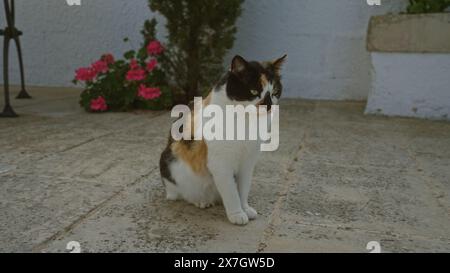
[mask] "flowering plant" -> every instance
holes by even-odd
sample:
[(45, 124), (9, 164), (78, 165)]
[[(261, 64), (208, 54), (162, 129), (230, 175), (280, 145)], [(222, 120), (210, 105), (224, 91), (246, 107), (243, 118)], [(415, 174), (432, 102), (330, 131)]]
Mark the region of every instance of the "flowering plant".
[(161, 110), (170, 107), (172, 103), (171, 97), (171, 93), (167, 85), (164, 72), (159, 68), (158, 63), (164, 54), (164, 47), (158, 40), (152, 40), (142, 47), (138, 52), (134, 51), (125, 52), (123, 60), (117, 60), (110, 54), (105, 54), (98, 60), (93, 63), (88, 67), (83, 67), (76, 70), (74, 84), (83, 83), (85, 88), (81, 95), (80, 105), (90, 112), (121, 111), (125, 111), (138, 108), (142, 109)]

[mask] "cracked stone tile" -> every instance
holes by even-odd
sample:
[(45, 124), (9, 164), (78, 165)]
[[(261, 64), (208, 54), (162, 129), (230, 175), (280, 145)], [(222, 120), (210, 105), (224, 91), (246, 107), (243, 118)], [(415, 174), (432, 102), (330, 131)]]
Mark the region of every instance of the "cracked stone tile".
[(270, 218), (274, 205), (279, 197), (277, 193), (281, 191), (284, 181), (283, 177), (284, 165), (279, 163), (269, 155), (268, 160), (264, 161), (257, 167), (250, 202), (260, 213), (259, 218), (246, 227), (238, 227), (228, 223), (223, 206), (218, 206), (205, 210), (199, 209), (182, 201), (178, 202), (170, 202), (165, 200), (164, 188), (161, 183), (158, 171), (153, 172), (148, 178), (136, 185), (127, 189), (124, 193), (82, 223), (65, 236), (57, 239), (42, 251), (47, 252), (64, 252), (66, 243), (73, 240), (79, 241), (86, 252), (193, 252), (249, 251), (254, 252)]
[(48, 178), (33, 176), (6, 174), (0, 177), (0, 252), (31, 252), (35, 246), (41, 243), (79, 219), (119, 189), (119, 188), (106, 185), (101, 185), (94, 181), (80, 181), (68, 179), (60, 179), (53, 177)]
[(364, 103), (318, 102), (286, 99), (281, 106), (279, 151), (263, 154), (257, 167), (250, 202), (260, 212), (260, 217), (243, 228), (230, 225), (221, 206), (203, 211), (185, 203), (166, 201), (157, 168), (160, 153), (165, 146), (170, 127), (169, 113), (140, 111), (132, 113), (87, 114), (77, 109), (77, 89), (69, 95), (53, 90), (35, 102), (19, 102), (18, 108), (23, 114), (19, 120), (5, 120), (0, 123), (0, 228), (0, 251), (23, 251), (66, 252), (66, 243), (73, 240), (80, 241), (83, 252), (177, 252), (181, 251), (234, 252), (274, 251), (279, 252), (324, 252), (331, 251), (366, 252), (365, 246), (369, 240), (379, 241), (386, 252), (449, 252), (449, 218), (448, 210), (450, 146), (450, 124), (409, 119), (363, 116)]
[(297, 170), (292, 177), (295, 182), (289, 192), (289, 198), (286, 203), (285, 210), (296, 214), (299, 219), (315, 224), (327, 224), (334, 223), (362, 229), (381, 231), (390, 231), (406, 235), (413, 234), (435, 238), (450, 238), (450, 232), (446, 227), (450, 226), (450, 219), (445, 210), (439, 207), (435, 199), (421, 178), (406, 170), (401, 169), (346, 166), (327, 164), (320, 161), (303, 161), (298, 163)]
[(265, 245), (264, 252), (313, 253), (321, 253), (325, 252), (338, 253), (367, 253), (371, 252), (367, 248), (369, 242), (376, 242), (380, 244), (382, 253), (397, 253), (438, 252), (445, 253), (450, 250), (450, 239), (440, 238), (430, 238), (419, 236), (400, 235), (386, 231), (374, 232), (375, 231), (347, 227), (333, 224), (329, 225), (322, 225), (312, 224), (306, 219), (299, 218), (297, 214), (293, 214), (286, 212), (282, 217), (280, 224)]

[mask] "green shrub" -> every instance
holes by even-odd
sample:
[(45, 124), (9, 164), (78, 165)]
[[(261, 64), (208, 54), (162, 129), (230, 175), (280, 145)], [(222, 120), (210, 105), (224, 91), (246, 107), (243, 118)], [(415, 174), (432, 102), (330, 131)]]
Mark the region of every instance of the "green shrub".
[[(167, 52), (161, 59), (161, 65), (173, 90), (177, 103), (187, 103), (195, 97), (204, 94), (220, 77), (223, 72), (223, 59), (228, 50), (232, 48), (235, 38), (236, 28), (235, 23), (241, 12), (241, 5), (245, 0), (149, 0), (149, 6), (153, 12), (158, 12), (166, 18), (168, 34), (166, 48)], [(155, 38), (153, 35), (156, 22), (152, 20), (146, 23), (144, 31), (147, 41)]]
[[(162, 45), (156, 38), (156, 27), (157, 23), (155, 19), (147, 20), (141, 33), (145, 37), (140, 49), (126, 52), (122, 59), (117, 60), (110, 54), (105, 55), (91, 65), (77, 70), (74, 83), (84, 85), (84, 90), (81, 95), (80, 103), (87, 111), (94, 112), (117, 111), (125, 111), (133, 109), (144, 109), (159, 110), (166, 109), (176, 104), (182, 103), (187, 104), (196, 96), (201, 96), (217, 81), (223, 72), (223, 59), (226, 53), (234, 44), (236, 29), (235, 23), (241, 12), (241, 5), (244, 0), (149, 0), (149, 7), (154, 12), (158, 12), (166, 18), (168, 34), (166, 44)], [(151, 61), (155, 65), (148, 68)]]
[(450, 0), (409, 0), (409, 5), (407, 9), (407, 12), (411, 14), (424, 13), (436, 13), (443, 12), (448, 8), (450, 7)]

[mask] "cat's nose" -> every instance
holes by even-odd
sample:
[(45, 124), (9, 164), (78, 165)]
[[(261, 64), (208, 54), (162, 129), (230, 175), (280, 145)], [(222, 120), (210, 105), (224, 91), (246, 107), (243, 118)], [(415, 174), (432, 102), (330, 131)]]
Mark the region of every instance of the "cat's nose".
[(263, 104), (267, 106), (267, 110), (270, 111), (273, 103), (271, 98), (271, 94), (268, 92), (267, 92), (264, 98), (264, 100)]

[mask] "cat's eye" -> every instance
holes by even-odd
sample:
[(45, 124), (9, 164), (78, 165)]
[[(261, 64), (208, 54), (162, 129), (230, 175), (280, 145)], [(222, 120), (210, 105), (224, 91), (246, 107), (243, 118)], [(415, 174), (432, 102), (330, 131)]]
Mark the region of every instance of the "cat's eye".
[(259, 92), (256, 90), (251, 90), (251, 94), (255, 96), (259, 95)]

